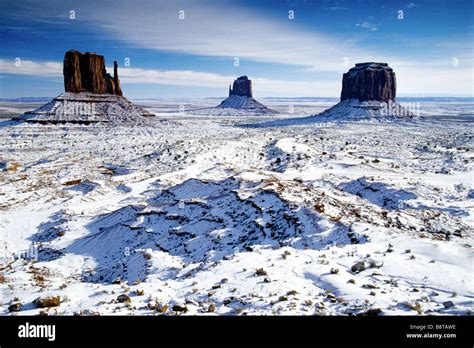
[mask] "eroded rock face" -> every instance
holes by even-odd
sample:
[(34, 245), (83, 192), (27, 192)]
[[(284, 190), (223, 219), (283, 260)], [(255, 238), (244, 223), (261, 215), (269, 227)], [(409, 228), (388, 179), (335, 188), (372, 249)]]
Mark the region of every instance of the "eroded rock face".
[(116, 94), (115, 91), (116, 90), (115, 85), (114, 79), (108, 72), (105, 77), (106, 89), (108, 94)]
[(252, 81), (247, 78), (249, 77), (245, 76), (241, 76), (236, 79), (233, 84), (232, 89), (229, 85), (229, 97), (233, 95), (242, 96), (252, 97)]
[(396, 94), (396, 81), (395, 74), (387, 63), (379, 63), (369, 62), (367, 63), (359, 63), (343, 75), (341, 98), (341, 101), (348, 99), (357, 99), (360, 101), (378, 101), (387, 102), (391, 100), (394, 101)]
[(80, 53), (76, 51), (67, 51), (65, 55), (63, 63), (63, 73), (64, 79), (65, 91), (68, 92), (78, 93), (82, 91), (82, 82), (80, 62)]
[(65, 53), (63, 68), (65, 91), (74, 93), (87, 92), (98, 94), (109, 94), (122, 95), (117, 69), (117, 63), (114, 61), (114, 76), (107, 74), (105, 66), (105, 61), (103, 56), (88, 52), (82, 53), (74, 50), (70, 50)]
[(123, 95), (122, 92), (119, 79), (118, 76), (118, 65), (117, 61), (114, 61), (114, 78), (113, 76), (115, 88), (115, 92), (114, 94), (122, 96)]

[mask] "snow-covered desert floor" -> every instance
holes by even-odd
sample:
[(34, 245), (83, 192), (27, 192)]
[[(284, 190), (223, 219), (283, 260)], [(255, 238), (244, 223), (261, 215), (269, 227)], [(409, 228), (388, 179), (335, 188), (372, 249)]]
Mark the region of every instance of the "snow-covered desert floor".
[[(328, 109), (335, 101), (290, 100), (270, 99), (259, 101), (281, 113), (276, 116), (201, 116), (186, 111), (217, 105), (216, 99), (171, 101), (140, 101), (136, 103), (159, 116), (153, 126), (127, 127), (40, 125), (0, 122), (0, 230), (2, 261), (0, 268), (0, 314), (5, 315), (65, 314), (205, 315), (374, 315), (472, 315), (474, 291), (473, 272), (474, 184), (473, 180), (474, 120), (471, 103), (430, 101), (419, 107), (426, 117), (410, 119), (321, 120), (304, 117)], [(14, 102), (0, 107), (15, 113)]]

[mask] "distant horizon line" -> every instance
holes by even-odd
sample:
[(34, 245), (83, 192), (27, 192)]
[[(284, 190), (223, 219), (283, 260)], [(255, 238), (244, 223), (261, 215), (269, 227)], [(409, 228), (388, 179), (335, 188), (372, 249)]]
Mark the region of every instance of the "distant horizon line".
[[(432, 94), (428, 95), (420, 94), (402, 94), (396, 98), (421, 98), (419, 99), (428, 98), (453, 98), (474, 99), (474, 95), (464, 94)], [(184, 96), (168, 97), (164, 96), (148, 97), (132, 97), (124, 96), (128, 99), (133, 100), (157, 100), (166, 99), (170, 100), (177, 99), (224, 99), (228, 97), (223, 95), (224, 96), (214, 96), (202, 97)], [(253, 99), (259, 98), (264, 99), (272, 98), (275, 99), (339, 99), (341, 98), (338, 96), (326, 96), (328, 97), (320, 96), (258, 96)], [(57, 96), (20, 96), (18, 97), (0, 97), (0, 101), (4, 102), (13, 101), (22, 101), (19, 99), (32, 99), (40, 101), (45, 100), (51, 100)]]

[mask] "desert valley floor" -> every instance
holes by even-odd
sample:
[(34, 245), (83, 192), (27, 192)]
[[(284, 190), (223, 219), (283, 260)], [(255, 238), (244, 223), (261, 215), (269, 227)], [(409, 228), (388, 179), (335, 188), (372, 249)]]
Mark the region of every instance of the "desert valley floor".
[[(303, 117), (315, 114), (335, 103), (296, 100), (288, 115), (288, 100), (263, 100), (266, 105), (283, 113), (274, 117), (206, 116), (178, 112), (181, 102), (137, 101), (159, 117), (150, 126), (126, 127), (21, 124), (8, 121), (0, 122), (0, 225), (2, 256), (0, 276), (0, 311), (2, 315), (61, 314), (220, 315), (344, 315), (369, 314), (473, 315), (473, 262), (474, 191), (473, 178), (474, 125), (471, 104), (425, 102), (420, 108), (426, 117), (409, 119), (321, 120)], [(183, 100), (184, 110), (216, 105), (216, 100)], [(43, 309), (35, 299), (59, 296), (60, 306)], [(2, 103), (1, 112), (33, 110), (33, 106)]]

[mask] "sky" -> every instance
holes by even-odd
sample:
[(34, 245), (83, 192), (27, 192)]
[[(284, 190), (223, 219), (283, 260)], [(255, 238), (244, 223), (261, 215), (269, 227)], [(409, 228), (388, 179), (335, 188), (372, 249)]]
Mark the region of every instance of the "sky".
[(109, 73), (115, 59), (119, 64), (119, 75), (125, 96), (132, 98), (153, 98), (218, 97), (227, 95), (229, 85), (237, 76), (246, 75), (253, 80), (254, 96), (259, 97), (336, 97), (340, 95), (342, 74), (357, 63), (369, 61), (386, 62), (396, 72), (398, 96), (473, 96), (474, 33), (473, 0), (387, 0), (164, 0), (147, 1), (101, 0), (46, 0), (40, 1), (0, 0), (0, 98), (29, 97), (53, 97), (63, 92), (62, 60), (66, 51), (72, 49), (104, 55)]

